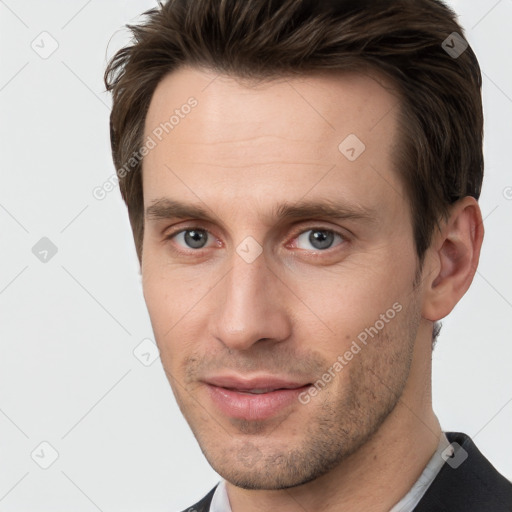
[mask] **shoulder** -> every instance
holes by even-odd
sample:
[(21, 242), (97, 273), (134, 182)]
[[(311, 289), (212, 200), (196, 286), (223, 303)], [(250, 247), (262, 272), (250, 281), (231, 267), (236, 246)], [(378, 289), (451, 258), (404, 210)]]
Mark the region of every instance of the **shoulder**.
[(194, 505), (184, 510), (183, 512), (209, 512), (211, 502), (217, 486), (217, 484), (211, 491), (198, 502)]
[(416, 508), (414, 512), (425, 512), (433, 510), (447, 512), (457, 511), (466, 512), (512, 512), (512, 483), (499, 473), (478, 449), (471, 438), (464, 433), (447, 432), (446, 436), (454, 449), (453, 457), (449, 457)]

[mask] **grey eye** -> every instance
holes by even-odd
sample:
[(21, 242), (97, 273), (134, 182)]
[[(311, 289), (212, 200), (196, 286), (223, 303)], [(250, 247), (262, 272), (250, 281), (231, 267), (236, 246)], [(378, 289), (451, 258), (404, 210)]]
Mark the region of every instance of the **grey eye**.
[(204, 247), (206, 243), (208, 238), (208, 234), (205, 230), (193, 229), (187, 229), (177, 234), (177, 238), (183, 238), (183, 241), (187, 247), (195, 249), (199, 249)]
[[(298, 243), (299, 248), (306, 249), (311, 249), (311, 245), (314, 250), (321, 250), (330, 248), (333, 244), (336, 236), (341, 240), (344, 239), (340, 235), (332, 231), (323, 229), (311, 229), (306, 231), (297, 237)], [(310, 244), (310, 247), (300, 247), (300, 243), (306, 244)]]

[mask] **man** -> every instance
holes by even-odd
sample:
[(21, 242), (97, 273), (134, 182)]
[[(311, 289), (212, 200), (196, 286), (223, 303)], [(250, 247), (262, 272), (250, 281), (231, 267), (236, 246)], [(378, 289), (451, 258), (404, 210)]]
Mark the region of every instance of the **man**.
[(142, 273), (144, 294), (164, 368), (179, 405), (209, 463), (224, 479), (189, 511), (239, 512), (268, 511), (512, 511), (512, 485), (491, 466), (466, 434), (443, 432), (431, 406), (431, 355), (441, 319), (448, 315), (470, 286), (477, 267), (483, 236), (482, 218), (478, 203), (483, 175), (481, 77), (478, 62), (452, 12), (439, 0), (352, 1), (256, 0), (173, 0), (148, 12), (145, 22), (132, 28), (136, 41), (112, 58), (104, 79), (113, 96), (111, 127), (113, 157), (128, 210)]

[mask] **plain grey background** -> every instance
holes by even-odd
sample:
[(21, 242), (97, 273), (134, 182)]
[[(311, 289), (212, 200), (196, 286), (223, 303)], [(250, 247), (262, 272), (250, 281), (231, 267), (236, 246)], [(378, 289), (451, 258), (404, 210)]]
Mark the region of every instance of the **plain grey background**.
[[(46, 0), (0, 0), (0, 147), (1, 151), (0, 222), (1, 235), (0, 298), (0, 508), (4, 511), (177, 511), (191, 505), (220, 479), (208, 465), (176, 405), (156, 351), (141, 288), (139, 270), (125, 207), (117, 189), (98, 201), (91, 192), (115, 174), (110, 155), (108, 124), (110, 98), (105, 94), (102, 79), (107, 59), (128, 40), (123, 26), (157, 3), (149, 0)], [(434, 356), (434, 406), (444, 429), (467, 432), (498, 469), (512, 480), (512, 450), (509, 436), (512, 431), (512, 271), (512, 176), (510, 168), (512, 97), (511, 40), (512, 0), (451, 0), (482, 67), (486, 129), (485, 144), (486, 172), (481, 202), (486, 232), (480, 267), (469, 292), (445, 322)]]

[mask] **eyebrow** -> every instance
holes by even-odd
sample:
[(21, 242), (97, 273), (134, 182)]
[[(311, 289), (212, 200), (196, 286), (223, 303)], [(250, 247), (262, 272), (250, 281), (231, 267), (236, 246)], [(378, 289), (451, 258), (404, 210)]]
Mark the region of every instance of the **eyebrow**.
[[(377, 221), (378, 215), (373, 209), (357, 205), (344, 204), (330, 199), (320, 200), (303, 200), (293, 203), (285, 202), (273, 207), (270, 217), (280, 221), (293, 220), (301, 220), (309, 218), (322, 217), (337, 220), (356, 220), (370, 223)], [(168, 198), (159, 198), (146, 208), (145, 215), (146, 221), (194, 218), (215, 223), (219, 218), (208, 208), (198, 205), (190, 204)]]

